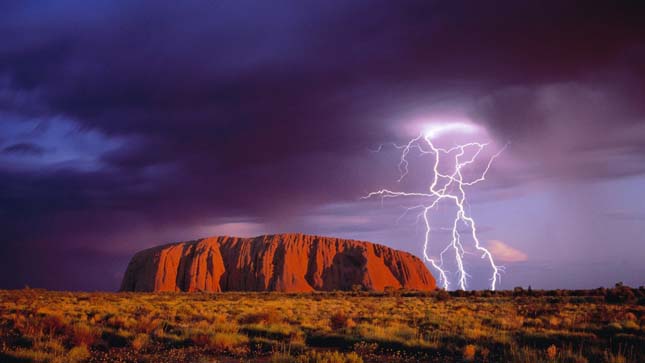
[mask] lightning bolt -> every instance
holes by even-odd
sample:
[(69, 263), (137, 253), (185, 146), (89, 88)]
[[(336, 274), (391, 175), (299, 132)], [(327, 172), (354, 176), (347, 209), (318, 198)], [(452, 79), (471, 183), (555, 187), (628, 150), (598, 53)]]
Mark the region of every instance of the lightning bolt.
[[(467, 281), (470, 276), (466, 271), (464, 265), (464, 258), (466, 251), (462, 243), (462, 237), (458, 230), (461, 223), (466, 226), (474, 243), (475, 250), (481, 254), (481, 258), (487, 261), (493, 271), (490, 280), (490, 289), (495, 290), (497, 284), (501, 277), (500, 272), (504, 271), (503, 266), (496, 265), (492, 255), (489, 250), (482, 246), (478, 237), (476, 223), (464, 206), (467, 202), (465, 187), (474, 185), (485, 180), (488, 172), (493, 162), (504, 150), (506, 146), (490, 157), (485, 168), (479, 177), (471, 180), (465, 180), (461, 170), (474, 163), (482, 151), (487, 147), (488, 143), (473, 142), (459, 145), (448, 149), (436, 147), (431, 140), (435, 134), (430, 132), (421, 134), (404, 145), (395, 147), (402, 150), (400, 160), (398, 165), (400, 173), (399, 183), (407, 176), (409, 164), (407, 158), (411, 151), (416, 150), (421, 154), (432, 155), (433, 178), (427, 192), (402, 192), (383, 189), (371, 193), (361, 198), (365, 199), (374, 197), (387, 198), (409, 197), (422, 198), (428, 202), (405, 209), (406, 213), (414, 209), (422, 210), (416, 220), (422, 219), (425, 226), (425, 234), (423, 248), (423, 258), (438, 272), (440, 282), (447, 291), (451, 287), (447, 276), (449, 272), (444, 266), (444, 255), (449, 251), (454, 251), (455, 261), (458, 271), (458, 287), (464, 291), (467, 286)], [(431, 227), (429, 213), (438, 206), (440, 201), (447, 201), (453, 203), (456, 209), (451, 229), (451, 239), (436, 258), (428, 255)], [(448, 159), (455, 166), (451, 173), (442, 173), (439, 169), (440, 160)]]

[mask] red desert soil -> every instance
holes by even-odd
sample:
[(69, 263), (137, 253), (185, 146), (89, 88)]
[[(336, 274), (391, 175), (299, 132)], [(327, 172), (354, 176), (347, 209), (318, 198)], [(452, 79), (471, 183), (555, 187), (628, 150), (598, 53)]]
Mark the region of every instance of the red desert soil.
[(121, 287), (121, 291), (268, 291), (301, 292), (320, 290), (348, 290), (358, 285), (368, 290), (381, 291), (388, 287), (427, 291), (436, 289), (435, 280), (421, 260), (409, 253), (396, 250), (380, 245), (367, 242), (300, 234), (262, 235), (254, 238), (214, 237), (156, 247), (138, 252), (129, 263)]

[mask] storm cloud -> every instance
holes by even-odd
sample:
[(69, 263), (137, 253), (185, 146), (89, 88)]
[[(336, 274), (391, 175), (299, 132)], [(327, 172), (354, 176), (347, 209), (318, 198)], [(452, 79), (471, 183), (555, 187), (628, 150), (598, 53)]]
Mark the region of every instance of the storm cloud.
[[(645, 171), (645, 35), (643, 3), (635, 2), (489, 2), (483, 3), (415, 1), (405, 2), (202, 1), (125, 3), (62, 1), (47, 4), (9, 0), (0, 7), (0, 287), (38, 286), (71, 289), (114, 289), (132, 251), (165, 241), (193, 238), (212, 231), (257, 233), (303, 228), (318, 222), (321, 230), (360, 237), (360, 231), (373, 231), (379, 225), (356, 217), (358, 197), (386, 183), (393, 158), (375, 156), (370, 150), (389, 142), (401, 142), (401, 130), (412, 120), (435, 114), (464, 116), (486, 128), (500, 144), (510, 142), (509, 161), (501, 164), (490, 188), (509, 193), (546, 180), (558, 183), (609, 181), (642, 175)], [(325, 218), (324, 210), (349, 204), (348, 218)]]

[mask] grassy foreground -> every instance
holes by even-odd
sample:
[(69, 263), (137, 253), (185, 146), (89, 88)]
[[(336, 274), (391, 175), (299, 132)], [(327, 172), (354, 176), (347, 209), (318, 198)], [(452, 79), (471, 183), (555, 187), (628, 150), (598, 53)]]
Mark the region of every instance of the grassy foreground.
[(614, 363), (645, 362), (645, 288), (633, 289), (619, 285), (612, 289), (569, 291), (527, 291), (520, 289), (503, 292), (444, 292), (422, 293), (394, 291), (388, 293), (342, 292), (299, 294), (267, 293), (76, 293), (30, 290), (0, 291), (0, 362), (300, 362), (304, 363), (411, 362), (601, 362)]

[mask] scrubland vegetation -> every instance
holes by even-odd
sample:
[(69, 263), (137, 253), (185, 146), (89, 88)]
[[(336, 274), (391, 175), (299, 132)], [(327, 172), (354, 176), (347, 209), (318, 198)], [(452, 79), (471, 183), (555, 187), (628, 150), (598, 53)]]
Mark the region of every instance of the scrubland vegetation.
[(424, 293), (397, 291), (383, 293), (341, 292), (297, 294), (265, 293), (74, 293), (34, 290), (0, 291), (0, 362), (265, 362), (288, 363), (431, 362), (595, 362), (618, 363), (645, 362), (645, 288), (633, 289), (618, 284), (615, 288), (578, 291), (530, 291), (519, 289), (503, 292), (443, 292)]

